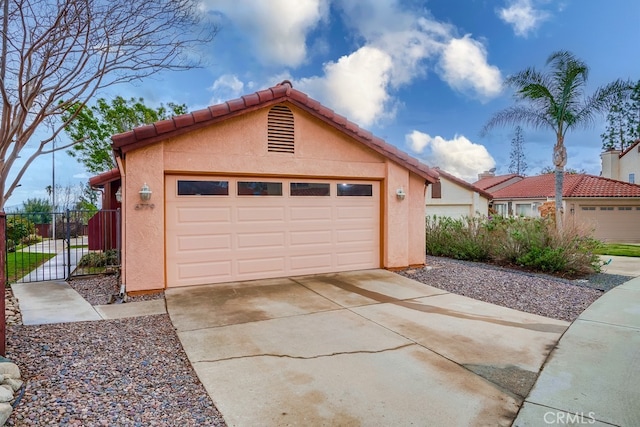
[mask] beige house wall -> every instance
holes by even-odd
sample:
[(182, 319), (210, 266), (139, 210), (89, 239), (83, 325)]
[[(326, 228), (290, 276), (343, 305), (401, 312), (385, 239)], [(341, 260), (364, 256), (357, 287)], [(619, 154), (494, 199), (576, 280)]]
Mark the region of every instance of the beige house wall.
[(602, 166), (602, 175), (603, 177), (617, 180), (625, 182), (631, 182), (630, 175), (634, 174), (634, 184), (640, 184), (640, 144), (627, 152), (623, 157), (619, 157), (621, 152), (618, 150), (611, 150), (601, 154)]
[(487, 215), (489, 201), (485, 197), (481, 197), (479, 193), (470, 190), (453, 182), (442, 176), (440, 177), (441, 187), (441, 198), (432, 198), (432, 187), (428, 186), (426, 197), (426, 215), (431, 216), (435, 215), (440, 216), (446, 216), (454, 218), (460, 218), (466, 216), (470, 217), (474, 216), (478, 213), (481, 215)]
[[(384, 229), (381, 233), (381, 265), (389, 269), (424, 263), (425, 244), (424, 233), (425, 180), (293, 105), (287, 104), (295, 116), (295, 154), (271, 153), (267, 151), (267, 108), (252, 112), (142, 148), (127, 152), (122, 162), (123, 186), (123, 258), (127, 262), (122, 276), (128, 292), (163, 289), (165, 285), (165, 221), (164, 178), (166, 173), (213, 175), (277, 176), (301, 177), (306, 176), (333, 178), (380, 180), (382, 190), (381, 219)], [(145, 182), (153, 192), (149, 205), (141, 205), (138, 192)], [(396, 193), (400, 187), (407, 193), (405, 200), (399, 200)]]

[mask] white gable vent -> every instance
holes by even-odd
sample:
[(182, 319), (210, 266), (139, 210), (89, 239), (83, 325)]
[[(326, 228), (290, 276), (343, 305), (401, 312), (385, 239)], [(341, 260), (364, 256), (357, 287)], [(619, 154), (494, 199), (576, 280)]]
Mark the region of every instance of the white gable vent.
[(283, 105), (276, 105), (269, 110), (268, 119), (268, 152), (294, 153), (294, 119), (292, 111), (287, 107)]

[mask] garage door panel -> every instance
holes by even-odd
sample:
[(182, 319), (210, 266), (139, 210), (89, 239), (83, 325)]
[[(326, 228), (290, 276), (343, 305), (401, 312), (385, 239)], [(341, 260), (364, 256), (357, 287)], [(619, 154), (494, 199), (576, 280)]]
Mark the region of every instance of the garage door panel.
[(352, 206), (338, 207), (337, 212), (337, 219), (362, 220), (374, 220), (374, 213), (371, 208), (371, 204), (368, 204), (364, 206)]
[(346, 243), (356, 242), (360, 243), (364, 242), (373, 243), (373, 240), (371, 234), (370, 229), (361, 229), (351, 230), (348, 229), (344, 230), (337, 230), (337, 243)]
[(211, 279), (217, 277), (227, 277), (231, 276), (232, 270), (232, 264), (229, 260), (219, 261), (214, 261), (208, 260), (205, 262), (201, 262), (183, 263), (178, 266), (178, 276), (182, 279), (186, 280), (191, 279)]
[[(336, 196), (337, 181), (316, 180), (330, 186), (330, 196), (314, 197), (289, 196), (290, 184), (301, 180), (269, 178), (264, 180), (282, 182), (283, 196), (238, 196), (231, 190), (228, 195), (206, 196), (176, 196), (177, 180), (198, 180), (193, 177), (168, 176), (166, 181), (167, 219), (166, 230), (167, 286), (215, 283), (359, 269), (380, 267), (380, 216), (379, 182), (371, 182), (373, 196)], [(234, 189), (239, 178), (225, 177), (230, 189)]]
[(294, 206), (290, 208), (290, 221), (294, 223), (296, 222), (321, 221), (332, 221), (332, 211), (331, 207), (323, 206)]
[(325, 244), (331, 244), (332, 240), (332, 232), (329, 230), (319, 230), (315, 231), (293, 231), (289, 233), (290, 239), (290, 245), (293, 246), (320, 245)]
[(238, 275), (244, 275), (260, 273), (281, 273), (285, 271), (285, 256), (280, 257), (272, 257), (243, 259), (237, 260)]
[(177, 208), (177, 223), (182, 224), (194, 223), (198, 224), (217, 223), (231, 223), (232, 210), (228, 207), (211, 208), (193, 207)]
[(328, 254), (320, 254), (316, 255), (296, 256), (290, 256), (290, 267), (292, 271), (298, 274), (304, 274), (310, 271), (316, 271), (322, 268), (328, 268), (332, 263), (332, 255)]
[(349, 267), (366, 268), (365, 265), (369, 265), (372, 261), (373, 256), (372, 252), (364, 251), (366, 252), (358, 252), (347, 251), (343, 252), (338, 252), (337, 257), (337, 262), (338, 266), (343, 267)]
[(285, 221), (285, 211), (284, 207), (278, 206), (261, 207), (257, 206), (241, 206), (237, 208), (237, 222), (240, 223), (246, 222), (255, 223), (274, 222), (281, 223)]
[(237, 249), (254, 248), (272, 248), (283, 249), (285, 246), (285, 232), (274, 232), (270, 233), (237, 233)]
[(216, 250), (230, 250), (231, 246), (232, 236), (229, 234), (217, 234), (213, 235), (188, 235), (177, 237), (177, 248), (182, 252), (201, 251), (205, 249), (209, 251)]

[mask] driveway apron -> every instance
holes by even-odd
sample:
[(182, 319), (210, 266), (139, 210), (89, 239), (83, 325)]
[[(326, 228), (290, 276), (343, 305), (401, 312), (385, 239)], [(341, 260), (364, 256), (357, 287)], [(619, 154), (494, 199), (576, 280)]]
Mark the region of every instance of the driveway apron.
[(516, 311), (445, 292), (385, 270), (361, 271), (169, 289), (165, 292), (168, 311), (183, 346), (199, 378), (229, 425), (511, 425), (545, 358), (568, 326), (565, 322)]

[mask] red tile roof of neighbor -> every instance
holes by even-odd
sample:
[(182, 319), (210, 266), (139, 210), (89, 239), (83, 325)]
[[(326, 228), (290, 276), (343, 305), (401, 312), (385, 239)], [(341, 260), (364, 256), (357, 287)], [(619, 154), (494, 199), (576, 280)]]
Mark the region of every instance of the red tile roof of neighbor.
[(136, 128), (131, 131), (112, 136), (114, 150), (125, 153), (129, 151), (179, 135), (234, 117), (268, 106), (284, 102), (289, 102), (313, 115), (328, 124), (351, 136), (351, 137), (386, 157), (398, 163), (432, 183), (438, 180), (438, 172), (422, 163), (355, 124), (299, 91), (294, 89), (289, 81), (286, 80), (276, 86), (247, 95), (227, 102), (151, 124)]
[(502, 175), (483, 178), (473, 183), (473, 185), (484, 190), (486, 190), (492, 187), (500, 184), (510, 179), (519, 176), (516, 174), (509, 174), (505, 175)]
[(92, 177), (88, 180), (91, 187), (99, 187), (109, 182), (117, 180), (121, 178), (119, 169), (116, 168)]
[(459, 178), (436, 167), (437, 172), (443, 177), (458, 184), (459, 185), (472, 191), (477, 192), (482, 196), (490, 200), (493, 198), (492, 194), (482, 189)]
[[(633, 184), (592, 175), (582, 174), (565, 174), (563, 185), (563, 197), (570, 198), (580, 198), (584, 197), (595, 198), (626, 197), (640, 197), (640, 185)], [(551, 173), (537, 176), (526, 177), (520, 181), (492, 193), (494, 199), (519, 198), (555, 198), (555, 174)]]

